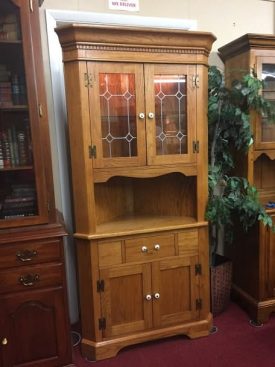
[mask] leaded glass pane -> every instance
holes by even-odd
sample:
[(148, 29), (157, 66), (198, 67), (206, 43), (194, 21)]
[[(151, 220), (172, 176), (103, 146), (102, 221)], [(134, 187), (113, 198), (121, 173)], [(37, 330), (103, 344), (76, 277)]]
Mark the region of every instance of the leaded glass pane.
[(187, 154), (187, 119), (186, 108), (187, 104), (186, 81), (186, 75), (162, 75), (154, 75), (155, 104), (156, 124), (156, 155), (183, 154)]
[(137, 156), (137, 141), (136, 118), (135, 74), (119, 73), (99, 73), (100, 83), (100, 97), (101, 119), (103, 158), (124, 157), (128, 157)]
[[(262, 77), (264, 85), (263, 91), (263, 95), (271, 104), (275, 104), (275, 64), (263, 64), (262, 67)], [(269, 122), (265, 116), (262, 120), (262, 127), (261, 125), (262, 133), (261, 131), (262, 142), (271, 142), (275, 141), (275, 124), (270, 121)]]

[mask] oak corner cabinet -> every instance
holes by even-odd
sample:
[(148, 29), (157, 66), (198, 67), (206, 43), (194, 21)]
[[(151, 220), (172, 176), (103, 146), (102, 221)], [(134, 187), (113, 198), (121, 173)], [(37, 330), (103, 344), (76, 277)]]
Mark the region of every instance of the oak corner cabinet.
[(185, 334), (193, 338), (208, 334), (212, 323), (209, 302), (208, 229), (204, 216), (207, 197), (207, 105), (208, 56), (214, 39), (213, 34), (159, 29), (75, 24), (57, 29), (63, 52), (69, 128), (77, 247), (82, 328), (82, 353), (89, 359), (98, 360), (114, 356), (124, 346), (178, 334)]
[[(231, 254), (233, 261), (233, 295), (248, 312), (252, 320), (262, 323), (267, 321), (271, 312), (275, 312), (275, 274), (274, 270), (275, 258), (275, 234), (258, 222), (247, 234), (237, 231), (235, 238), (235, 245), (231, 248), (235, 249)], [(274, 105), (275, 81), (275, 36), (262, 34), (246, 34), (219, 49), (220, 54), (225, 64), (225, 72), (228, 82), (241, 78), (245, 74), (252, 72), (263, 82), (262, 95)], [(254, 142), (250, 147), (247, 155), (240, 155), (237, 161), (236, 170), (239, 175), (247, 178), (251, 184), (255, 185), (258, 190), (261, 203), (265, 206), (267, 211), (274, 218), (275, 212), (273, 205), (275, 198), (275, 124), (269, 122), (266, 117), (251, 113), (250, 119)]]
[(39, 25), (39, 8), (37, 0), (1, 0), (0, 5), (0, 355), (0, 367), (26, 366), (31, 367), (59, 367), (69, 365), (72, 359), (70, 327), (69, 322), (63, 249), (63, 237), (67, 234), (57, 217), (54, 200), (47, 112), (43, 75)]

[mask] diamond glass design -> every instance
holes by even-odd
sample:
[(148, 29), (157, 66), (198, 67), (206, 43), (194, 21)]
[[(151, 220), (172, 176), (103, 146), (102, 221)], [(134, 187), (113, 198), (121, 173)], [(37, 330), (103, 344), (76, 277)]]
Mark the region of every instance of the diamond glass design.
[(187, 133), (188, 135), (187, 126), (187, 79), (185, 75), (165, 75), (155, 75), (154, 79), (155, 99), (156, 125), (156, 141), (157, 155), (182, 154), (187, 154)]
[(134, 74), (126, 73), (99, 73), (100, 89), (100, 99), (101, 121), (103, 158), (126, 157), (132, 157), (137, 155), (137, 139), (136, 116), (135, 76)]

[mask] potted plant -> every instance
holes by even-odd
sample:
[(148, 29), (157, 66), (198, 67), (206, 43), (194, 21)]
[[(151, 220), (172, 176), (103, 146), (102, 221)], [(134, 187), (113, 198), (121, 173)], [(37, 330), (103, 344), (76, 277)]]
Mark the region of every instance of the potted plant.
[[(206, 214), (210, 227), (210, 252), (211, 274), (212, 310), (214, 315), (222, 311), (229, 300), (232, 268), (231, 262), (221, 262), (222, 258), (218, 252), (218, 246), (231, 243), (234, 232), (234, 220), (238, 219), (245, 231), (258, 220), (262, 221), (265, 225), (272, 227), (272, 220), (259, 201), (257, 189), (248, 182), (246, 178), (234, 175), (234, 153), (247, 154), (250, 145), (253, 141), (250, 120), (250, 113), (251, 109), (257, 112), (272, 115), (271, 105), (259, 94), (263, 83), (251, 74), (244, 75), (242, 79), (233, 83), (230, 88), (226, 88), (223, 75), (216, 66), (209, 67), (208, 106), (209, 156), (209, 199)], [(221, 287), (220, 291), (215, 288), (215, 280)]]

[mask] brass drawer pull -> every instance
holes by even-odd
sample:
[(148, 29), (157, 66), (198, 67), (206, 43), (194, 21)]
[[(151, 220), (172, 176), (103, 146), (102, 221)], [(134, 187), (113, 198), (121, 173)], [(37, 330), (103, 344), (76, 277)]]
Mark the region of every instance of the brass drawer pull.
[(22, 251), (18, 251), (16, 255), (17, 259), (23, 262), (32, 261), (35, 256), (37, 256), (37, 251), (35, 250), (30, 250), (26, 249)]
[(3, 338), (1, 342), (1, 343), (3, 346), (8, 344), (8, 342), (7, 338)]
[(39, 275), (37, 274), (28, 274), (24, 276), (22, 274), (19, 278), (19, 281), (22, 285), (27, 286), (32, 286), (36, 283), (35, 282), (39, 280)]

